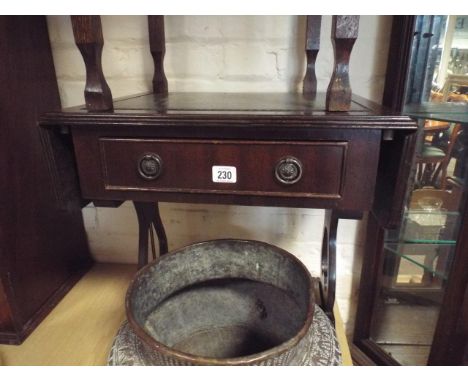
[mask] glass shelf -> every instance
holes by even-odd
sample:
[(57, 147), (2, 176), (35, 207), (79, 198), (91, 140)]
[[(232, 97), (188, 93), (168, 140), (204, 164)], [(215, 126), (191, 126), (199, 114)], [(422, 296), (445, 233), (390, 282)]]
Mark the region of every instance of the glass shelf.
[(418, 209), (408, 209), (404, 214), (400, 229), (386, 230), (384, 248), (388, 256), (397, 256), (398, 269), (397, 273), (401, 279), (412, 280), (417, 280), (420, 284), (423, 279), (436, 278), (447, 281), (449, 265), (456, 245), (456, 229), (460, 215), (458, 211), (448, 211), (444, 210), (430, 211)]
[(433, 120), (458, 123), (468, 124), (468, 104), (464, 103), (443, 103), (425, 102), (418, 104), (412, 104), (406, 105), (403, 111), (403, 114), (408, 115), (416, 119), (421, 118), (425, 120)]
[(401, 228), (386, 231), (385, 243), (396, 244), (423, 244), (456, 245), (456, 228), (461, 214), (457, 211), (440, 211), (430, 212), (423, 210), (414, 210), (405, 211), (402, 221)]
[[(409, 282), (416, 279), (420, 282), (423, 278), (429, 276), (424, 274), (427, 272), (433, 277), (437, 277), (443, 280), (447, 280), (449, 267), (450, 263), (456, 244), (456, 242), (442, 245), (440, 243), (434, 244), (429, 244), (385, 243), (384, 250), (400, 258), (398, 275), (400, 278)], [(420, 267), (420, 271), (414, 267)], [(401, 261), (402, 258), (407, 261)]]

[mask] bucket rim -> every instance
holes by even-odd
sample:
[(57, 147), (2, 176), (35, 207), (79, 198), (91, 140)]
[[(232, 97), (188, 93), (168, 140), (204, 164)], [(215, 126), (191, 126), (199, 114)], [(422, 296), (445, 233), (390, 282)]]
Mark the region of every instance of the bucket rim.
[[(168, 356), (177, 359), (182, 363), (189, 363), (194, 365), (233, 366), (241, 366), (254, 365), (266, 360), (274, 358), (292, 349), (306, 336), (313, 322), (315, 304), (314, 283), (310, 272), (300, 259), (289, 252), (275, 245), (257, 240), (228, 238), (226, 239), (217, 239), (198, 242), (187, 245), (169, 252), (149, 263), (136, 272), (128, 287), (125, 300), (125, 307), (127, 319), (135, 333), (150, 349), (164, 356)], [(308, 297), (306, 318), (303, 324), (293, 337), (282, 343), (267, 350), (245, 356), (228, 358), (218, 358), (199, 356), (174, 349), (153, 338), (136, 320), (130, 307), (131, 297), (135, 284), (142, 275), (147, 272), (152, 267), (162, 261), (168, 256), (177, 255), (177, 253), (194, 247), (217, 243), (218, 242), (231, 242), (257, 244), (271, 248), (281, 255), (287, 258), (296, 264), (304, 274), (308, 283)]]

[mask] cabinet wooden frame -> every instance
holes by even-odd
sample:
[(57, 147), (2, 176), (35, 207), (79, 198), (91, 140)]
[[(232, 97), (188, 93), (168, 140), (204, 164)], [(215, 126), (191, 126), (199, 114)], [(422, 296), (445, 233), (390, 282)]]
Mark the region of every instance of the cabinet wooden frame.
[[(454, 260), (450, 268), (448, 281), (445, 290), (427, 364), (432, 365), (468, 365), (468, 271), (468, 238), (468, 210), (466, 203), (462, 201), (463, 208), (454, 256)], [(381, 220), (379, 203), (375, 203), (369, 215), (360, 286), (360, 291), (356, 315), (352, 349), (356, 349), (356, 360), (370, 360), (376, 365), (398, 365), (397, 361), (384, 352), (371, 338), (371, 328), (373, 309), (378, 296), (378, 290), (383, 267), (384, 229), (394, 227), (399, 219)], [(409, 69), (416, 16), (394, 16), (384, 95), (384, 105), (398, 112), (403, 111), (406, 83)], [(401, 211), (402, 204), (405, 200), (405, 193), (402, 188), (399, 198), (389, 202), (390, 210)], [(408, 170), (414, 158), (414, 150), (404, 150), (404, 161)], [(405, 176), (402, 172), (399, 179)], [(403, 171), (401, 165), (398, 171)], [(390, 167), (392, 163), (387, 161)], [(367, 361), (361, 361), (367, 365)]]

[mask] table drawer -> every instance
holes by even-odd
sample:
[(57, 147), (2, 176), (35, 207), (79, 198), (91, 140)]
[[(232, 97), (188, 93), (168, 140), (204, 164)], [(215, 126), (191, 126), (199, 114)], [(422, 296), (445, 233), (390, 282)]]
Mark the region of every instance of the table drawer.
[[(348, 141), (322, 141), (300, 142), (179, 140), (103, 137), (99, 139), (99, 150), (105, 190), (183, 193), (230, 194), (261, 196), (278, 196), (338, 199), (342, 196), (348, 147)], [(235, 169), (235, 174), (221, 173), (222, 182), (213, 180), (213, 166), (228, 166)]]

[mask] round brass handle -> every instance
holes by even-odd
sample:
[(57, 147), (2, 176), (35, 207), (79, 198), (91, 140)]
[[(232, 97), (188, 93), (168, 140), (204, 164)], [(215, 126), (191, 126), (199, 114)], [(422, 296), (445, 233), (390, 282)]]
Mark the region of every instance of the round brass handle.
[(278, 181), (284, 184), (290, 185), (297, 183), (301, 179), (302, 175), (302, 163), (296, 158), (291, 156), (287, 156), (279, 160), (276, 166), (275, 171), (275, 175)]
[(141, 177), (147, 180), (153, 180), (157, 178), (161, 175), (162, 171), (162, 159), (157, 154), (149, 153), (145, 154), (139, 159), (137, 168), (139, 173)]

